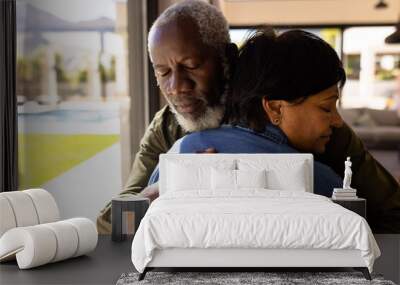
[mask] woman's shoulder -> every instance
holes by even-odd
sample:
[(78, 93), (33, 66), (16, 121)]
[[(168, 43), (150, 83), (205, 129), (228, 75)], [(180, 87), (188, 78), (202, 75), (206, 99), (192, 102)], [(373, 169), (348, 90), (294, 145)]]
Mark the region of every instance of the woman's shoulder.
[(224, 139), (242, 138), (249, 137), (253, 138), (258, 135), (252, 130), (236, 126), (228, 125), (223, 125), (218, 128), (208, 129), (188, 134), (181, 139), (186, 142), (190, 141), (210, 139), (214, 139), (218, 138), (219, 140)]
[(331, 195), (331, 190), (332, 192), (333, 188), (341, 187), (342, 178), (327, 165), (324, 164), (320, 162), (314, 160), (314, 171), (315, 183), (317, 188), (329, 188), (328, 195), (324, 195), (327, 196)]
[(219, 128), (206, 130), (192, 133), (184, 137), (183, 138), (180, 143), (180, 148), (181, 152), (194, 152), (209, 148), (215, 148), (218, 152), (235, 153), (261, 153), (296, 152), (286, 145), (280, 144), (261, 133), (261, 134), (247, 128), (236, 126), (224, 125)]

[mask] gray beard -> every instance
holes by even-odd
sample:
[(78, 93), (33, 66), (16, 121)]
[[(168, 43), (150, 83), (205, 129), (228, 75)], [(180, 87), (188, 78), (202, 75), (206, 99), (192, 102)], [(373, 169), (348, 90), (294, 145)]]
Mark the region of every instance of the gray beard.
[(178, 112), (173, 105), (174, 104), (169, 104), (169, 105), (177, 120), (180, 126), (187, 132), (194, 132), (203, 130), (207, 129), (218, 128), (220, 125), (224, 115), (225, 109), (224, 105), (220, 105), (213, 107), (207, 106), (205, 113), (198, 118), (194, 120), (186, 118)]

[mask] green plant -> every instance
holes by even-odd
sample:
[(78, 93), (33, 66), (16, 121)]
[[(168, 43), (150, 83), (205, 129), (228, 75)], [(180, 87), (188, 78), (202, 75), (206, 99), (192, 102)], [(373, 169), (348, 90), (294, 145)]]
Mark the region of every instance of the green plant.
[(110, 64), (111, 66), (108, 73), (108, 77), (109, 81), (115, 81), (116, 79), (116, 60), (115, 56), (112, 56)]
[(17, 61), (17, 75), (20, 79), (24, 80), (28, 80), (31, 76), (32, 70), (31, 72), (30, 63), (30, 59), (28, 58), (18, 58)]
[(379, 70), (376, 74), (376, 79), (384, 81), (394, 80), (396, 77), (393, 71), (394, 70)]
[(102, 63), (99, 63), (98, 69), (100, 77), (100, 81), (103, 83), (106, 83), (108, 81), (107, 78), (107, 71), (105, 67)]
[(18, 95), (22, 95), (29, 99), (33, 99), (38, 96), (42, 93), (41, 86), (42, 81), (43, 77), (44, 64), (43, 59), (44, 55), (41, 53), (36, 53), (35, 55), (17, 58), (16, 69), (16, 86)]
[(104, 83), (117, 80), (116, 79), (116, 60), (115, 56), (112, 56), (110, 62), (110, 68), (107, 69), (100, 61), (98, 67), (101, 82)]
[(78, 72), (77, 79), (78, 83), (86, 83), (88, 80), (88, 71), (83, 69)]
[(68, 80), (68, 78), (66, 74), (62, 55), (58, 53), (56, 53), (55, 56), (55, 64), (54, 66), (56, 73), (57, 82), (67, 82)]
[(44, 65), (42, 60), (42, 56), (40, 55), (35, 57), (34, 57), (31, 62), (31, 68), (32, 74), (31, 74), (33, 82), (40, 82), (41, 79), (43, 75), (43, 69)]

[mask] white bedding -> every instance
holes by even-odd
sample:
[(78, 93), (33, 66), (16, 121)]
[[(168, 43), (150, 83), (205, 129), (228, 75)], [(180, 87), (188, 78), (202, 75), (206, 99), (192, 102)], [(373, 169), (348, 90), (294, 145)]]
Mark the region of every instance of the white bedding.
[(373, 262), (381, 254), (366, 220), (354, 213), (332, 202), (328, 198), (306, 192), (251, 189), (238, 191), (220, 191), (218, 197), (204, 193), (200, 197), (197, 190), (191, 191), (166, 193), (154, 201), (143, 219), (134, 238), (132, 246), (132, 261), (136, 269), (141, 273), (152, 258), (155, 249), (175, 248), (270, 248), (279, 249), (283, 248), (296, 249), (359, 249), (366, 265), (372, 273)]

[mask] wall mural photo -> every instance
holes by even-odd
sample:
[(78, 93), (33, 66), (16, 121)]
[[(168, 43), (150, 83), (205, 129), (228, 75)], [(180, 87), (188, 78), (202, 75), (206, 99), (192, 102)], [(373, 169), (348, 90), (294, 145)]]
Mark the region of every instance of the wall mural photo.
[(45, 0), (37, 0), (31, 1), (17, 0), (17, 88), (19, 143), (19, 189), (42, 187), (53, 193), (56, 199), (65, 201), (59, 205), (65, 216), (77, 216), (73, 209), (61, 205), (73, 205), (79, 203), (78, 196), (91, 196), (96, 197), (89, 207), (82, 205), (82, 215), (95, 219), (97, 212), (110, 197), (121, 190), (121, 136), (125, 135), (121, 126), (122, 118), (128, 116), (129, 102), (127, 83), (127, 54), (126, 1), (100, 0), (79, 1)]

